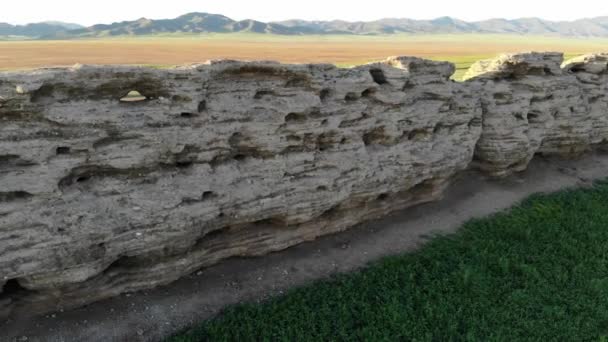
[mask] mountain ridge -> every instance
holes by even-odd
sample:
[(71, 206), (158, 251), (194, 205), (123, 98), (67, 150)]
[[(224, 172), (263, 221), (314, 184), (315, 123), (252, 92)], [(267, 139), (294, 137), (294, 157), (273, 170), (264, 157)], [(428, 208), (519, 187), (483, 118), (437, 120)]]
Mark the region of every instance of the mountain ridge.
[(15, 26), (0, 22), (0, 36), (12, 35), (29, 37), (33, 39), (59, 39), (92, 38), (114, 36), (131, 36), (176, 33), (192, 34), (250, 32), (264, 34), (295, 35), (315, 34), (324, 35), (330, 34), (373, 35), (408, 33), (482, 33), (551, 35), (577, 37), (608, 37), (608, 16), (580, 19), (572, 21), (551, 21), (533, 17), (515, 19), (493, 18), (486, 20), (469, 22), (446, 16), (428, 20), (419, 20), (404, 18), (386, 18), (373, 21), (359, 21), (351, 22), (342, 20), (320, 21), (310, 21), (297, 19), (269, 22), (264, 22), (251, 19), (237, 21), (223, 15), (197, 12), (193, 12), (171, 19), (155, 19), (141, 18), (136, 20), (116, 22), (109, 24), (98, 24), (88, 27), (58, 22), (46, 22)]
[(46, 22), (31, 23), (23, 25), (13, 25), (0, 22), (0, 36), (13, 36), (36, 37), (52, 35), (77, 29), (83, 28), (84, 26), (78, 24), (55, 21), (44, 21)]

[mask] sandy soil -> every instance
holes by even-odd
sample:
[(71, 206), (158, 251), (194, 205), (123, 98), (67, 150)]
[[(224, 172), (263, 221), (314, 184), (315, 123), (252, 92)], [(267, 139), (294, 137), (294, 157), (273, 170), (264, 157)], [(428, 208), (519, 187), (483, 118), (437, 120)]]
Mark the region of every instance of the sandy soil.
[(605, 51), (607, 40), (565, 39), (539, 37), (476, 35), (434, 35), (371, 37), (351, 36), (305, 37), (227, 35), (198, 38), (142, 38), (58, 41), (0, 41), (0, 70), (72, 65), (77, 63), (86, 64), (138, 64), (163, 66), (204, 62), (210, 59), (274, 60), (291, 63), (320, 62), (343, 64), (359, 64), (396, 55), (407, 55), (443, 59), (458, 62), (460, 58), (477, 59), (487, 58), (502, 52), (510, 52), (534, 50), (541, 51), (552, 50), (573, 53)]
[(419, 247), (433, 234), (453, 232), (467, 220), (503, 210), (533, 193), (553, 191), (567, 187), (591, 185), (592, 180), (608, 177), (608, 154), (593, 154), (574, 161), (562, 161), (539, 158), (533, 161), (528, 171), (501, 181), (485, 179), (475, 171), (468, 171), (459, 176), (442, 201), (407, 209), (380, 220), (363, 224), (346, 232), (322, 238), (314, 242), (302, 244), (287, 250), (258, 258), (232, 259), (184, 278), (168, 286), (149, 291), (124, 295), (69, 312), (61, 312), (29, 320), (11, 320), (0, 323), (0, 341), (42, 341), (46, 342), (65, 341), (157, 341), (187, 326), (213, 316), (227, 305), (245, 301), (257, 301), (283, 293), (286, 289), (330, 276), (338, 272), (346, 272), (363, 267), (369, 262), (387, 255), (412, 251)]

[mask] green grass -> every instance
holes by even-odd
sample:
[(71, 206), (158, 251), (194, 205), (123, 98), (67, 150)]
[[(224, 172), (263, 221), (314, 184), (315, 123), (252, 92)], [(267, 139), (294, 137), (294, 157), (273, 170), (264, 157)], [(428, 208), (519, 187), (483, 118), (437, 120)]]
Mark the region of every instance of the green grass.
[(336, 276), (332, 279), (289, 291), (286, 295), (258, 304), (244, 304), (227, 309), (223, 314), (188, 331), (168, 339), (169, 342), (198, 341), (312, 341), (336, 340), (351, 341), (608, 341), (608, 181), (596, 183), (595, 188), (564, 191), (550, 195), (535, 195), (508, 211), (468, 222), (455, 235), (435, 237), (418, 252), (386, 258), (361, 271)]

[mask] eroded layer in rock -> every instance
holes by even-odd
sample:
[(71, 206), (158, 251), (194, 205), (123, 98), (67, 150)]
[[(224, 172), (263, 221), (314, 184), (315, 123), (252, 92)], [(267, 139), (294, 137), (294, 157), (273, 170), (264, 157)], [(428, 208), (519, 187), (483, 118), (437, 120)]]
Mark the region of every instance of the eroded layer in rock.
[(493, 60), (479, 62), (473, 65), (465, 77), (480, 96), (483, 109), (483, 132), (476, 149), (476, 159), (480, 168), (495, 176), (504, 176), (525, 169), (532, 158), (537, 153), (558, 155), (564, 157), (577, 156), (593, 147), (603, 144), (608, 137), (608, 99), (606, 91), (606, 55), (588, 55), (568, 62), (563, 70), (559, 67), (563, 60), (563, 53), (523, 53), (503, 55)]
[(268, 62), (247, 63), (226, 61), (168, 70), (122, 67), (86, 67), (0, 74), (0, 276), (0, 315), (31, 313), (76, 306), (122, 293), (166, 284), (197, 269), (227, 257), (260, 255), (346, 228), (397, 209), (438, 198), (451, 176), (469, 165), (481, 130), (481, 108), (466, 84), (449, 81), (454, 65), (402, 57), (351, 69), (340, 69), (330, 65), (284, 65)]

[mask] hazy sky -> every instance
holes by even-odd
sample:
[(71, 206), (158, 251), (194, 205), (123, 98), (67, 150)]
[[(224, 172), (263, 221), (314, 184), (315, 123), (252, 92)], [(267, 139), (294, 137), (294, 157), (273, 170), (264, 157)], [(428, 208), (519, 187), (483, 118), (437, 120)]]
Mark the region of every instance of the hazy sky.
[(0, 21), (15, 24), (53, 20), (73, 22), (87, 25), (137, 19), (143, 17), (154, 19), (171, 18), (190, 12), (205, 12), (223, 14), (237, 20), (252, 19), (267, 21), (290, 19), (326, 20), (341, 19), (353, 21), (358, 20), (368, 21), (386, 17), (399, 18), (429, 19), (444, 16), (450, 16), (469, 21), (500, 17), (510, 19), (524, 17), (538, 17), (551, 20), (569, 20), (608, 15), (608, 7), (605, 0), (585, 0), (584, 5), (562, 4), (558, 1), (538, 0), (414, 0), (376, 0), (368, 1), (302, 0), (295, 1), (283, 0), (147, 0), (100, 0), (96, 1), (76, 0), (5, 0), (0, 11)]

